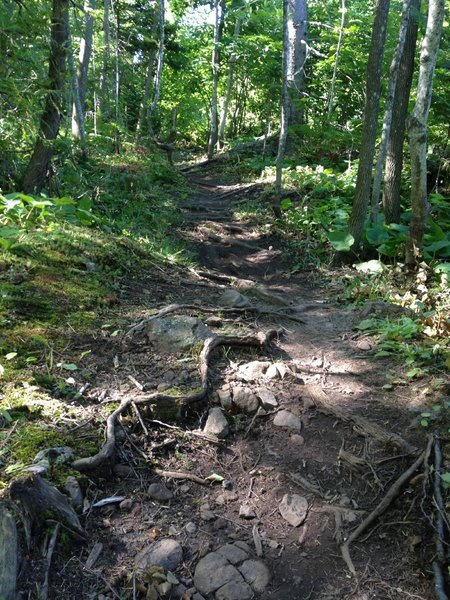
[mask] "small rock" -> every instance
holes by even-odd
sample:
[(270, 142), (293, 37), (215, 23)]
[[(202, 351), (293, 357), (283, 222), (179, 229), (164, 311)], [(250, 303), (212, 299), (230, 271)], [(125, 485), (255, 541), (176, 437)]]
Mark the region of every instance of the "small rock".
[(259, 404), (258, 400), (256, 396), (249, 388), (239, 386), (233, 387), (233, 400), (236, 405), (244, 412), (251, 414), (255, 412), (258, 408)]
[(257, 560), (251, 559), (245, 561), (239, 568), (239, 570), (244, 577), (245, 581), (250, 585), (255, 592), (262, 593), (270, 581), (271, 576), (269, 571), (265, 564)]
[(220, 438), (226, 437), (229, 432), (229, 427), (228, 422), (226, 418), (219, 407), (215, 407), (210, 409), (207, 421), (204, 428), (204, 432), (210, 434), (215, 435)]
[(83, 494), (79, 483), (75, 476), (68, 476), (65, 485), (64, 489), (68, 494), (71, 500), (72, 504), (75, 509), (81, 509), (83, 505)]
[(199, 342), (213, 336), (212, 331), (198, 319), (194, 317), (182, 316), (175, 317), (161, 317), (151, 320), (144, 329), (150, 343), (154, 345), (160, 352), (181, 352), (189, 349)]
[(192, 597), (192, 600), (205, 600), (205, 599), (200, 593), (196, 592)]
[(200, 506), (200, 518), (205, 521), (210, 521), (215, 520), (216, 516), (212, 510), (210, 508), (210, 504), (206, 503)]
[(173, 598), (176, 600), (180, 600), (187, 591), (188, 588), (184, 585), (185, 584), (180, 583), (173, 588), (172, 591)]
[(281, 375), (279, 370), (276, 364), (271, 364), (269, 368), (267, 370), (265, 374), (265, 377), (270, 380), (279, 379), (281, 379)]
[(217, 395), (220, 403), (222, 407), (226, 409), (231, 408), (233, 403), (232, 396), (229, 390), (217, 390)]
[(195, 534), (197, 530), (197, 526), (192, 522), (190, 522), (185, 525), (185, 529), (188, 534), (193, 535)]
[(250, 554), (251, 550), (250, 545), (245, 542), (241, 540), (238, 540), (234, 542), (234, 545), (240, 548), (249, 554)]
[(212, 317), (207, 318), (205, 322), (206, 325), (212, 327), (219, 327), (221, 326), (223, 321), (222, 320), (220, 317), (214, 316), (210, 316)]
[(304, 436), (302, 436), (298, 434), (293, 434), (290, 436), (290, 440), (293, 444), (298, 445), (303, 445), (305, 441), (303, 437)]
[(131, 499), (124, 499), (119, 505), (120, 509), (124, 511), (130, 511), (133, 505), (133, 500)]
[(285, 494), (282, 499), (279, 505), (279, 509), (282, 516), (285, 520), (293, 526), (296, 527), (303, 523), (307, 517), (308, 505), (307, 499), (296, 494)]
[(160, 566), (167, 570), (175, 570), (181, 562), (183, 557), (182, 547), (178, 542), (172, 539), (163, 539), (143, 548), (136, 556), (134, 566), (136, 573), (141, 574), (146, 573), (151, 566)]
[(190, 491), (191, 487), (191, 486), (187, 484), (184, 484), (179, 487), (179, 492), (182, 494), (186, 494)]
[(372, 350), (373, 345), (372, 344), (368, 339), (361, 339), (356, 342), (356, 344), (357, 348), (362, 351), (368, 351)]
[(307, 398), (303, 398), (303, 405), (305, 409), (315, 408), (315, 406), (316, 406), (314, 402), (311, 398), (305, 397)]
[(234, 308), (243, 308), (252, 306), (250, 299), (246, 296), (233, 289), (226, 289), (223, 293), (219, 298), (219, 305), (226, 306)]
[(202, 594), (207, 595), (212, 593), (231, 581), (244, 581), (242, 577), (234, 566), (229, 563), (226, 558), (215, 552), (211, 552), (199, 561), (196, 567), (194, 575), (194, 585)]
[(254, 596), (253, 592), (251, 588), (248, 584), (243, 581), (233, 581), (235, 580), (229, 582), (217, 590), (215, 596), (216, 600), (250, 600)]
[(263, 377), (271, 366), (274, 366), (270, 362), (266, 361), (251, 361), (251, 362), (244, 364), (240, 366), (237, 373), (238, 377), (248, 382), (252, 382)]
[(232, 564), (236, 564), (244, 561), (249, 558), (249, 554), (241, 548), (235, 544), (226, 544), (218, 549), (216, 552), (223, 556)]
[(173, 496), (173, 494), (165, 485), (158, 483), (154, 483), (149, 486), (148, 491), (148, 495), (153, 499), (159, 502), (169, 501)]
[(273, 393), (268, 389), (264, 387), (260, 387), (257, 391), (257, 395), (261, 401), (263, 408), (269, 410), (276, 408), (278, 406), (278, 402), (275, 397)]
[(257, 516), (255, 512), (250, 506), (246, 505), (241, 505), (240, 509), (239, 510), (239, 517), (244, 519), (248, 519), (249, 520), (255, 518)]
[(300, 432), (302, 425), (302, 423), (299, 417), (295, 415), (289, 411), (285, 410), (280, 410), (276, 415), (273, 422), (277, 426), (295, 430)]
[(113, 471), (118, 477), (123, 478), (134, 476), (134, 472), (132, 468), (125, 464), (118, 464), (113, 467)]
[(229, 527), (229, 523), (223, 518), (218, 518), (214, 523), (213, 525), (216, 530), (226, 529)]
[(233, 482), (230, 480), (224, 479), (222, 482), (222, 487), (226, 490), (231, 490), (233, 487)]

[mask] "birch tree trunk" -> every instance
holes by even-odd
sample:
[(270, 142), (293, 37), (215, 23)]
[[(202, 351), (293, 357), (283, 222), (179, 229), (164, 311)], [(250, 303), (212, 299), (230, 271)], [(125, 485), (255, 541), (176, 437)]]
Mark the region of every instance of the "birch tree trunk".
[(237, 60), (236, 47), (240, 32), (241, 18), (237, 15), (233, 37), (233, 49), (230, 58), (226, 91), (223, 104), (219, 127), (218, 138), (218, 142), (219, 148), (223, 146), (225, 135), (225, 130), (228, 112), (229, 103), (231, 95), (233, 84), (234, 72)]
[(38, 138), (35, 145), (34, 150), (23, 177), (22, 188), (25, 193), (35, 193), (41, 191), (45, 184), (46, 178), (49, 173), (53, 147), (52, 143), (56, 138), (59, 130), (63, 97), (67, 42), (67, 29), (69, 0), (53, 0), (51, 23), (50, 53), (48, 79), (48, 90), (45, 102), (45, 106), (41, 117)]
[(148, 111), (148, 128), (151, 136), (153, 133), (153, 114), (158, 104), (160, 95), (161, 81), (164, 57), (164, 48), (165, 32), (164, 28), (165, 22), (165, 7), (164, 0), (158, 0), (159, 14), (159, 28), (160, 32), (158, 54), (157, 66), (155, 75), (153, 99)]
[(372, 170), (377, 132), (381, 83), (382, 67), (385, 45), (390, 0), (377, 0), (368, 61), (366, 86), (364, 119), (359, 159), (359, 164), (355, 189), (354, 200), (349, 222), (349, 230), (354, 239), (353, 250), (358, 251), (366, 218), (369, 203), (372, 178)]
[(207, 153), (208, 159), (212, 159), (218, 138), (218, 90), (219, 68), (220, 57), (219, 46), (221, 32), (224, 13), (223, 6), (223, 0), (215, 0), (214, 42), (213, 46), (211, 67), (212, 69), (212, 91), (210, 117), (210, 129)]
[(383, 199), (383, 211), (386, 224), (399, 223), (401, 211), (400, 199), (401, 181), (403, 166), (403, 149), (405, 134), (407, 112), (414, 69), (415, 53), (417, 39), (420, 5), (422, 0), (412, 0), (409, 20), (404, 49), (400, 64), (393, 107), (392, 124), (387, 149), (385, 169), (385, 177)]
[(288, 76), (290, 44), (289, 19), (289, 4), (290, 0), (283, 0), (283, 41), (282, 64), (282, 82), (281, 105), (281, 119), (278, 149), (276, 160), (276, 169), (275, 192), (272, 201), (272, 207), (276, 218), (281, 218), (281, 209), (280, 205), (282, 182), (282, 170), (285, 153), (288, 134), (289, 116), (289, 99)]
[(120, 88), (121, 84), (120, 75), (120, 14), (120, 7), (119, 0), (112, 0), (111, 8), (112, 8), (115, 19), (114, 37), (115, 47), (114, 54), (115, 62), (114, 95), (115, 117), (115, 126), (114, 147), (116, 153), (120, 153), (121, 147), (121, 139), (119, 126), (121, 121), (120, 106)]
[(419, 76), (416, 103), (407, 123), (410, 148), (411, 164), (411, 197), (412, 215), (406, 249), (405, 263), (409, 267), (417, 266), (421, 262), (423, 251), (423, 237), (425, 230), (428, 213), (427, 190), (427, 124), (431, 100), (434, 74), (444, 18), (444, 0), (429, 0), (426, 31), (421, 47)]
[(95, 7), (95, 0), (85, 1), (84, 7), (85, 21), (85, 27), (84, 36), (80, 39), (80, 44), (76, 76), (79, 101), (79, 107), (74, 100), (72, 112), (72, 136), (76, 139), (81, 139), (82, 134), (80, 130), (81, 122), (84, 129), (85, 115), (85, 102), (87, 86), (89, 63), (92, 51), (93, 34), (94, 26), (94, 17), (92, 11)]
[(105, 117), (109, 110), (109, 100), (108, 100), (110, 91), (109, 87), (110, 55), (110, 0), (104, 0), (104, 15), (103, 24), (104, 46), (100, 85), (99, 104), (101, 115)]
[(333, 109), (334, 98), (335, 92), (335, 87), (337, 75), (337, 71), (343, 39), (343, 34), (345, 22), (346, 8), (345, 0), (341, 0), (341, 18), (337, 45), (333, 70), (332, 81), (331, 81), (329, 93), (327, 103), (327, 118), (330, 122)]
[(79, 140), (83, 158), (87, 157), (84, 113), (81, 101), (79, 85), (74, 63), (72, 39), (70, 27), (70, 21), (69, 18), (66, 24), (67, 29), (68, 51), (67, 55), (68, 57), (69, 70), (71, 82), (72, 96), (72, 134), (75, 139)]
[(305, 83), (305, 65), (307, 58), (307, 4), (306, 0), (289, 0), (288, 5), (288, 23), (289, 47), (287, 57), (287, 76), (289, 103), (289, 118), (288, 139), (292, 134), (292, 138), (297, 137), (299, 132), (294, 129), (304, 123), (304, 113), (303, 102)]
[(375, 170), (373, 187), (372, 192), (372, 221), (376, 222), (378, 217), (380, 196), (383, 173), (383, 167), (385, 162), (393, 115), (393, 108), (401, 58), (403, 54), (410, 17), (411, 0), (404, 0), (403, 4), (401, 21), (399, 31), (397, 44), (390, 67), (390, 75), (386, 100), (385, 105), (385, 112), (383, 122), (380, 145)]
[(151, 32), (151, 38), (156, 44), (149, 49), (148, 61), (145, 80), (143, 96), (140, 105), (139, 114), (136, 129), (136, 141), (142, 135), (142, 131), (144, 127), (148, 103), (150, 95), (151, 86), (155, 73), (155, 64), (157, 51), (156, 38), (158, 27), (158, 20), (154, 14)]

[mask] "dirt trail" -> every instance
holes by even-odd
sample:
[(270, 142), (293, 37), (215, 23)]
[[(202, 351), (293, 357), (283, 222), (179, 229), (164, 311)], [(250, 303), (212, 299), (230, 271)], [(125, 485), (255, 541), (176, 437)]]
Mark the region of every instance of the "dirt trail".
[[(198, 560), (228, 542), (247, 542), (255, 555), (261, 539), (260, 556), (271, 572), (271, 582), (258, 597), (264, 600), (310, 600), (428, 599), (433, 597), (430, 563), (434, 543), (421, 510), (421, 482), (411, 480), (388, 510), (350, 549), (357, 576), (351, 577), (339, 546), (362, 519), (380, 502), (390, 485), (415, 459), (407, 452), (370, 435), (358, 418), (367, 418), (383, 431), (398, 433), (421, 450), (425, 443), (410, 411), (416, 400), (404, 387), (399, 392), (383, 389), (387, 373), (396, 369), (395, 364), (368, 357), (372, 343), (351, 329), (365, 314), (326, 301), (326, 291), (316, 285), (311, 273), (290, 274), (275, 241), (253, 228), (251, 222), (234, 220), (232, 208), (255, 192), (245, 186), (222, 184), (206, 171), (191, 177), (192, 192), (181, 205), (184, 221), (178, 233), (197, 257), (197, 267), (189, 271), (155, 272), (138, 281), (122, 283), (121, 301), (130, 321), (171, 303), (198, 305), (197, 316), (203, 307), (217, 307), (220, 326), (229, 331), (262, 331), (282, 327), (282, 334), (265, 351), (248, 348), (226, 348), (217, 354), (211, 368), (209, 403), (218, 402), (217, 391), (225, 395), (240, 386), (253, 392), (262, 386), (276, 401), (278, 406), (262, 415), (248, 414), (229, 404), (226, 414), (232, 431), (224, 441), (216, 444), (167, 426), (175, 421), (141, 411), (122, 420), (117, 450), (119, 465), (87, 488), (89, 499), (119, 494), (130, 501), (119, 510), (116, 505), (88, 511), (83, 521), (90, 540), (77, 559), (59, 556), (55, 567), (64, 574), (53, 583), (54, 598), (144, 598), (131, 575), (135, 556), (144, 546), (168, 537), (180, 542), (184, 558), (175, 575), (189, 590)], [(144, 343), (121, 349), (119, 340), (109, 339), (97, 353), (97, 379), (92, 391), (108, 390), (109, 400), (121, 400), (128, 395), (139, 398), (136, 382), (147, 390), (199, 385), (195, 357), (179, 358), (176, 366)], [(220, 296), (229, 287), (236, 287), (263, 311), (228, 314), (220, 310)], [(301, 526), (291, 526), (280, 513), (280, 503), (287, 494), (307, 498), (307, 518)], [(272, 362), (272, 375), (245, 381), (239, 367), (254, 360)], [(205, 405), (192, 406), (184, 415), (189, 431), (202, 426), (205, 420)], [(173, 497), (159, 504), (148, 495), (149, 483), (165, 483)], [(219, 485), (201, 486), (189, 476), (204, 477), (215, 472), (230, 482), (228, 490)], [(314, 405), (314, 389), (339, 409), (337, 416)], [(83, 565), (96, 543), (104, 546), (99, 558), (88, 569)], [(281, 427), (273, 423), (282, 414), (290, 413), (296, 426)], [(187, 473), (185, 480), (159, 476), (155, 469)], [(112, 372), (111, 365), (118, 355), (120, 360)], [(244, 506), (249, 518), (240, 516)], [(281, 315), (284, 310), (297, 320)]]

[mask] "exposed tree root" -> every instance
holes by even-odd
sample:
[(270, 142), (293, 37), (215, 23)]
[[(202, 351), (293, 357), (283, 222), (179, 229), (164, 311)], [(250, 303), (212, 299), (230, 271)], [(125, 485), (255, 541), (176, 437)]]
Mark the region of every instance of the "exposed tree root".
[(428, 442), (427, 448), (423, 451), (413, 464), (404, 472), (400, 476), (391, 486), (380, 502), (375, 508), (352, 533), (341, 547), (342, 556), (352, 574), (356, 576), (356, 571), (350, 556), (349, 549), (351, 544), (384, 512), (400, 492), (404, 484), (408, 482), (414, 473), (423, 463), (429, 453), (429, 449), (433, 443), (433, 439), (430, 435)]
[(397, 434), (388, 431), (362, 417), (352, 414), (342, 407), (332, 402), (319, 386), (309, 385), (305, 387), (305, 394), (311, 398), (319, 410), (325, 413), (335, 416), (345, 422), (353, 422), (357, 431), (366, 436), (370, 436), (385, 444), (391, 444), (400, 448), (410, 454), (416, 454), (418, 449), (405, 440)]
[[(115, 434), (115, 425), (118, 418), (133, 404), (162, 404), (182, 407), (204, 399), (207, 395), (209, 374), (209, 362), (213, 350), (219, 346), (257, 346), (264, 347), (274, 338), (280, 334), (281, 330), (271, 329), (265, 333), (261, 331), (254, 335), (234, 336), (214, 336), (205, 340), (201, 354), (199, 367), (201, 382), (201, 387), (199, 391), (188, 394), (175, 396), (158, 392), (137, 397), (124, 399), (119, 406), (108, 417), (106, 422), (105, 443), (100, 451), (92, 456), (75, 460), (72, 467), (80, 471), (84, 471), (96, 468), (108, 461), (113, 457), (116, 439)], [(159, 312), (159, 316), (177, 310), (169, 306)], [(137, 331), (141, 330), (145, 324)]]

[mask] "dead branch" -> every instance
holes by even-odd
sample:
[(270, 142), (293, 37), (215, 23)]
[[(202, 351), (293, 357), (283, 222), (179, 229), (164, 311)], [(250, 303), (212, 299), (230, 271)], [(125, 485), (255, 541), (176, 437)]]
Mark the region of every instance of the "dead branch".
[(436, 547), (437, 559), (441, 565), (445, 565), (445, 552), (444, 545), (445, 531), (443, 514), (445, 510), (441, 487), (441, 476), (442, 456), (439, 441), (436, 437), (434, 444), (434, 453), (435, 457), (434, 464), (434, 499), (437, 507), (436, 514)]
[(157, 469), (155, 473), (163, 477), (175, 479), (188, 480), (192, 481), (201, 485), (208, 485), (210, 482), (205, 479), (195, 475), (191, 473), (178, 472), (174, 471), (168, 471)]
[(113, 457), (115, 446), (115, 425), (117, 418), (127, 410), (134, 401), (135, 405), (156, 403), (182, 407), (202, 400), (207, 396), (209, 373), (209, 363), (213, 350), (220, 345), (231, 346), (259, 346), (263, 348), (274, 338), (280, 334), (280, 330), (271, 329), (265, 333), (259, 332), (253, 335), (249, 334), (242, 336), (216, 336), (208, 338), (204, 341), (203, 349), (200, 355), (200, 362), (199, 367), (201, 382), (201, 386), (199, 391), (177, 396), (156, 392), (131, 399), (124, 399), (116, 410), (111, 413), (107, 418), (105, 435), (106, 441), (101, 450), (95, 455), (77, 460), (72, 464), (73, 468), (82, 471), (93, 469), (108, 461)]
[(403, 486), (411, 477), (414, 473), (422, 464), (427, 455), (428, 449), (433, 443), (433, 437), (429, 436), (427, 447), (410, 467), (398, 477), (396, 481), (392, 484), (387, 492), (379, 503), (375, 508), (352, 533), (341, 547), (342, 555), (351, 573), (356, 576), (356, 571), (349, 553), (349, 546), (384, 512), (400, 492)]
[(320, 411), (335, 416), (345, 422), (351, 422), (355, 425), (355, 429), (363, 435), (372, 437), (385, 444), (391, 444), (400, 448), (410, 454), (417, 454), (417, 448), (412, 445), (397, 434), (388, 431), (362, 417), (352, 414), (344, 408), (332, 402), (318, 385), (309, 385), (305, 387), (305, 395), (309, 396)]

